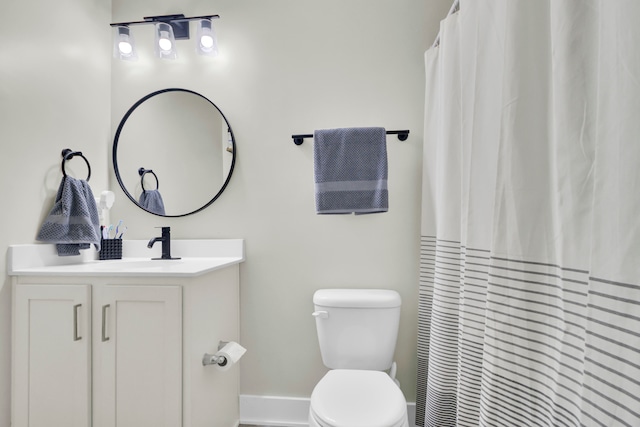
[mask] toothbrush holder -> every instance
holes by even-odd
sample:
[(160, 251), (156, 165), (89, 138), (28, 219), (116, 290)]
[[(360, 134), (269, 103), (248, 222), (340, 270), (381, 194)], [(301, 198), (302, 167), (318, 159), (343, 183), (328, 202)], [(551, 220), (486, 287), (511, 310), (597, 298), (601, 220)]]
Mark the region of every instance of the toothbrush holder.
[(99, 260), (107, 260), (122, 259), (122, 239), (101, 239), (101, 248), (99, 252)]

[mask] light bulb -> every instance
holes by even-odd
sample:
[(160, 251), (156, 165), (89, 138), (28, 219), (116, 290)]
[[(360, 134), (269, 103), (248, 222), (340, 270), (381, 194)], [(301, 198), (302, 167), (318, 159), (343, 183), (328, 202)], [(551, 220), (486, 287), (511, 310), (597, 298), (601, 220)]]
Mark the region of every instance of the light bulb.
[(160, 49), (166, 52), (171, 51), (172, 47), (172, 43), (170, 39), (169, 38), (168, 33), (163, 31), (158, 41), (158, 42)]
[(214, 40), (212, 36), (210, 35), (203, 35), (200, 40), (200, 43), (202, 47), (206, 49), (210, 49), (212, 48), (214, 44)]
[(118, 48), (121, 54), (125, 55), (129, 55), (133, 52), (133, 48), (130, 42), (126, 41), (120, 41), (118, 45)]

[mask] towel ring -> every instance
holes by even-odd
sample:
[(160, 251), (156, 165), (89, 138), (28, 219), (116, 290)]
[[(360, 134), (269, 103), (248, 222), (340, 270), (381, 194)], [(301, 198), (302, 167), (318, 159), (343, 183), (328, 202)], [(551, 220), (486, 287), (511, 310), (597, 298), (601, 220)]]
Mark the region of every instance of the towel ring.
[(63, 175), (65, 178), (67, 175), (65, 169), (65, 164), (67, 160), (71, 160), (74, 156), (79, 156), (83, 158), (87, 166), (88, 170), (88, 175), (86, 179), (87, 183), (89, 181), (91, 174), (91, 167), (89, 162), (85, 156), (79, 151), (73, 151), (69, 148), (62, 150), (62, 156), (63, 158), (61, 166)]
[(142, 190), (145, 191), (147, 190), (144, 187), (144, 176), (148, 173), (152, 174), (154, 177), (156, 181), (156, 190), (160, 189), (159, 188), (159, 181), (157, 175), (150, 169), (145, 169), (142, 167), (140, 168), (139, 168), (138, 172), (141, 177), (141, 182)]

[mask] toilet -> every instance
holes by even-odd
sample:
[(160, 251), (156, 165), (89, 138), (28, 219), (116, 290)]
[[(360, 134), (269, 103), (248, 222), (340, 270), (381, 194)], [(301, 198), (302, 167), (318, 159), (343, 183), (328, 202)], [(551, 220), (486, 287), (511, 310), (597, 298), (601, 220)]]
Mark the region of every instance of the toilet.
[[(309, 415), (309, 427), (409, 427), (406, 401), (395, 378), (395, 364), (393, 360), (399, 324), (401, 301), (400, 295), (393, 290), (353, 289), (322, 289), (315, 292), (313, 299), (317, 333), (323, 362), (330, 370), (318, 383), (312, 392)], [(392, 376), (383, 371), (390, 370)]]

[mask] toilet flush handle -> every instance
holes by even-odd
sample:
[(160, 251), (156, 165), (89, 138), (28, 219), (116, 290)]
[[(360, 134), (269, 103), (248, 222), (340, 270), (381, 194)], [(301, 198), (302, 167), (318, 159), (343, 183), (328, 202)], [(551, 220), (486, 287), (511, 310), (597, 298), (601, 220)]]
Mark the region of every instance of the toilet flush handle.
[(325, 319), (329, 317), (329, 313), (326, 311), (316, 311), (312, 313), (312, 316), (319, 318)]

